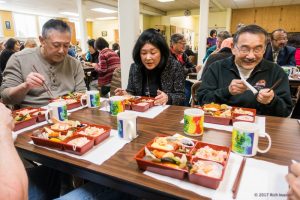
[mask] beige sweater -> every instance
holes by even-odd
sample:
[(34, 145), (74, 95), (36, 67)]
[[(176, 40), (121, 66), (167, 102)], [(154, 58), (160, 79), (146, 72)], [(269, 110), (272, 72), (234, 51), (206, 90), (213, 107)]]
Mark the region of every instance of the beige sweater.
[(82, 66), (80, 62), (72, 57), (68, 55), (65, 57), (64, 61), (58, 64), (54, 65), (49, 64), (41, 55), (41, 49), (39, 47), (32, 49), (26, 49), (14, 54), (8, 61), (6, 68), (3, 74), (3, 81), (1, 87), (1, 95), (4, 100), (11, 102), (12, 105), (19, 105), (22, 107), (29, 106), (38, 107), (46, 105), (49, 103), (50, 97), (47, 93), (43, 87), (36, 88), (32, 89), (25, 95), (24, 99), (12, 99), (8, 94), (7, 88), (15, 87), (24, 82), (29, 73), (32, 72), (33, 64), (37, 68), (38, 72), (44, 76), (48, 87), (51, 91), (55, 97), (57, 97), (69, 93), (67, 92), (82, 91), (86, 91), (86, 86), (84, 80), (84, 74)]

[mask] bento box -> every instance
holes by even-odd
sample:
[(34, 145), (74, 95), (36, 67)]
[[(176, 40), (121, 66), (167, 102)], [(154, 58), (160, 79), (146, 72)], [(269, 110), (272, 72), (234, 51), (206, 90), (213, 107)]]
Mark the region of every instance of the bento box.
[(239, 121), (243, 121), (250, 122), (254, 123), (255, 122), (256, 110), (257, 109), (245, 108), (235, 107), (234, 109), (233, 107), (232, 116), (232, 121), (233, 123)]
[(22, 108), (24, 109), (17, 110), (12, 113), (13, 118), (15, 123), (15, 126), (13, 131), (17, 131), (19, 130), (33, 125), (36, 124), (37, 118), (38, 117), (31, 114), (33, 113), (29, 111), (34, 111), (39, 109), (27, 108)]
[(89, 136), (93, 138), (94, 138), (94, 144), (96, 145), (100, 143), (110, 136), (111, 127), (102, 125), (90, 124), (88, 124), (88, 125), (78, 130), (77, 130), (76, 134), (85, 135)]
[(63, 147), (64, 151), (75, 154), (80, 155), (82, 155), (91, 149), (94, 145), (94, 138), (89, 136), (85, 135), (76, 134), (66, 139), (63, 143)]
[(224, 125), (229, 125), (231, 122), (231, 118), (232, 116), (231, 111), (232, 107), (225, 104), (219, 104), (211, 103), (209, 104), (204, 104), (202, 108), (205, 114), (204, 118), (204, 122), (209, 123), (219, 124)]

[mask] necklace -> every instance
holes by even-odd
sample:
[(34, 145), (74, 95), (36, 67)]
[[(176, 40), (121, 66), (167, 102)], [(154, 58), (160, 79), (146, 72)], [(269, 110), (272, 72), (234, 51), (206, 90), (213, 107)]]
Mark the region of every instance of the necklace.
[(147, 83), (146, 90), (148, 91), (145, 91), (145, 95), (149, 97), (150, 97), (150, 93), (149, 82), (148, 74), (146, 74), (147, 78)]

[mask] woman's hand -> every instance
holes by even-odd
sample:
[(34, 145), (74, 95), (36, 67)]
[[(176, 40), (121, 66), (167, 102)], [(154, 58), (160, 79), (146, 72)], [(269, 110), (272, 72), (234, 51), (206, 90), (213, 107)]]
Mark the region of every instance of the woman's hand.
[(116, 96), (119, 96), (128, 95), (128, 94), (125, 89), (124, 91), (122, 88), (118, 88), (114, 91)]
[(168, 101), (168, 95), (162, 91), (158, 90), (157, 89), (157, 94), (158, 94), (155, 98), (154, 104), (157, 105), (166, 105), (166, 104)]

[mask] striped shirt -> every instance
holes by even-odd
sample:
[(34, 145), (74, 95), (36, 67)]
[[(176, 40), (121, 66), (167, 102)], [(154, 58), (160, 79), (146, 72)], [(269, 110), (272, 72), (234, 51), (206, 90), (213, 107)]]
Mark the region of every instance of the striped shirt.
[(110, 84), (114, 70), (118, 67), (120, 67), (120, 59), (118, 55), (112, 50), (108, 48), (104, 48), (104, 49), (100, 51), (99, 56), (99, 62), (95, 68), (95, 69), (98, 73), (98, 82), (99, 86), (107, 85)]

